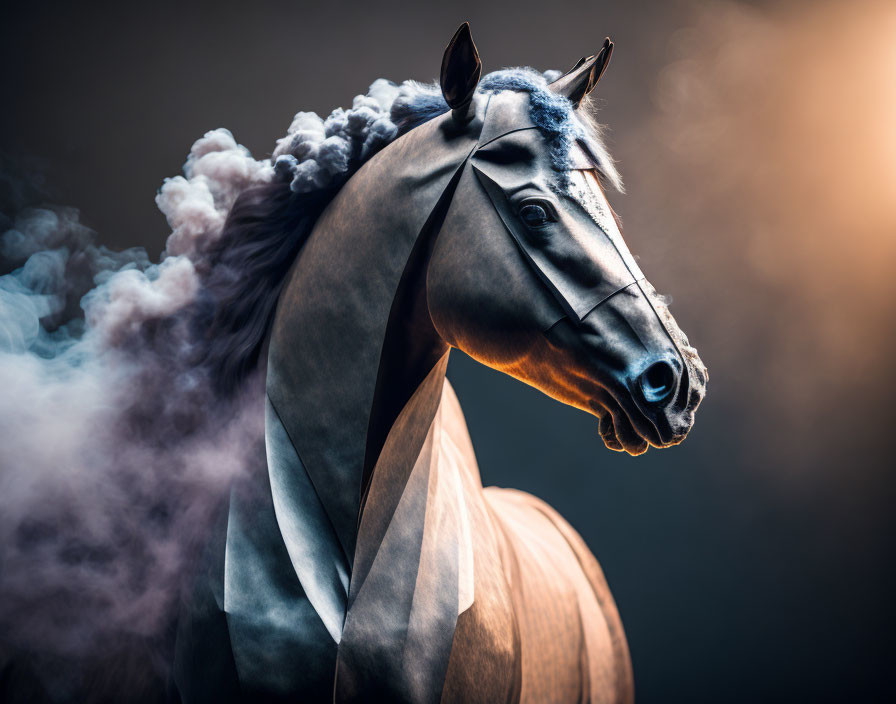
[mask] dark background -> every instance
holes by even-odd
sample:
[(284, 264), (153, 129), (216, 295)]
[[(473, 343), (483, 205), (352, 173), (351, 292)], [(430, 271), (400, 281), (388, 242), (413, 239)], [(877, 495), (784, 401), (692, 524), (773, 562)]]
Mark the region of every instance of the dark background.
[(225, 125), (257, 158), (269, 152), (298, 109), (328, 113), (379, 78), (435, 78), (444, 45), (462, 20), (470, 20), (487, 71), (514, 64), (565, 69), (611, 34), (618, 49), (598, 92), (610, 147), (619, 160), (629, 194), (610, 196), (624, 221), (626, 238), (654, 285), (674, 297), (673, 312), (710, 369), (709, 391), (690, 438), (680, 447), (631, 459), (604, 449), (594, 420), (454, 353), (450, 374), (464, 407), (486, 484), (520, 487), (547, 499), (583, 534), (605, 570), (627, 629), (640, 702), (882, 701), (894, 696), (893, 503), (896, 493), (888, 459), (892, 422), (896, 225), (896, 10), (891, 3), (644, 3), (517, 0), (513, 2), (374, 3), (316, 2), (171, 5), (4, 4), (0, 16), (0, 150), (4, 159), (3, 208), (41, 200), (74, 206), (110, 247), (145, 246), (156, 258), (169, 231), (152, 198), (163, 178), (177, 174), (191, 143), (209, 129)]

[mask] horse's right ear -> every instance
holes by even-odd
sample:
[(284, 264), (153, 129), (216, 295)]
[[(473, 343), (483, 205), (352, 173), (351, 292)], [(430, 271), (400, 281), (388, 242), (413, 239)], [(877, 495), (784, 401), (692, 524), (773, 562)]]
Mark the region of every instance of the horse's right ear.
[(582, 58), (568, 72), (548, 86), (550, 90), (569, 99), (576, 108), (581, 104), (586, 95), (592, 91), (607, 68), (614, 46), (613, 42), (607, 37), (597, 55)]
[(456, 32), (446, 48), (441, 65), (440, 82), (442, 93), (456, 121), (466, 123), (473, 117), (472, 101), (481, 75), (481, 63), (479, 55), (472, 39), (469, 22), (464, 22)]

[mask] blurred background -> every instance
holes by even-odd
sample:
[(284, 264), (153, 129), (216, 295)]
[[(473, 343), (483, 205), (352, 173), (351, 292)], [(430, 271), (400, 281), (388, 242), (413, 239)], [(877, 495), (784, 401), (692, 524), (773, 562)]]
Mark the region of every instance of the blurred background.
[(545, 498), (576, 526), (601, 561), (627, 629), (639, 702), (893, 701), (895, 482), (889, 448), (892, 441), (896, 294), (896, 4), (888, 0), (752, 2), (493, 1), (407, 4), (387, 0), (374, 3), (109, 4), (5, 3), (0, 11), (0, 135), (2, 212), (42, 203), (72, 205), (110, 248), (145, 246), (157, 258), (170, 231), (152, 200), (163, 178), (177, 174), (194, 139), (223, 125), (258, 158), (269, 153), (296, 111), (344, 107), (374, 79), (435, 79), (444, 46), (460, 22), (469, 19), (486, 71), (513, 65), (566, 69), (611, 34), (617, 50), (596, 95), (611, 149), (619, 162), (628, 193), (611, 195), (631, 249), (657, 290), (673, 297), (672, 311), (712, 372), (708, 392), (691, 436), (680, 447), (632, 458), (605, 450), (593, 419), (454, 353), (449, 374), (464, 406), (485, 483), (522, 488)]

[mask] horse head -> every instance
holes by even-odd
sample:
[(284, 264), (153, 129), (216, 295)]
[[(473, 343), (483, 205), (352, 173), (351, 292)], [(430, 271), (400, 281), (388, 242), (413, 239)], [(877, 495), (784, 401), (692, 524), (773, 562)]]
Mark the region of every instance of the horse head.
[(596, 415), (606, 447), (638, 456), (650, 446), (661, 448), (680, 443), (690, 430), (707, 382), (707, 369), (628, 250), (602, 184), (617, 177), (590, 120), (588, 98), (608, 64), (613, 45), (608, 38), (597, 55), (581, 59), (569, 72), (550, 83), (534, 80), (532, 71), (496, 72), (480, 82), (480, 60), (465, 24), (446, 49), (441, 76), (442, 92), (452, 111), (447, 118), (456, 130), (478, 135), (455, 187), (430, 258), (426, 278), (426, 301), (433, 324), (444, 341), (479, 361), (531, 385), (559, 401)]

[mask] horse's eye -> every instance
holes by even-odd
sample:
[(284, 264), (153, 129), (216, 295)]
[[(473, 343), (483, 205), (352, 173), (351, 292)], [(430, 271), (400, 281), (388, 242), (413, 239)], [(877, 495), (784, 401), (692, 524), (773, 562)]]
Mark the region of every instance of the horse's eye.
[(523, 205), (519, 212), (520, 217), (527, 226), (534, 227), (539, 227), (552, 220), (549, 210), (543, 205), (536, 203), (528, 203)]

